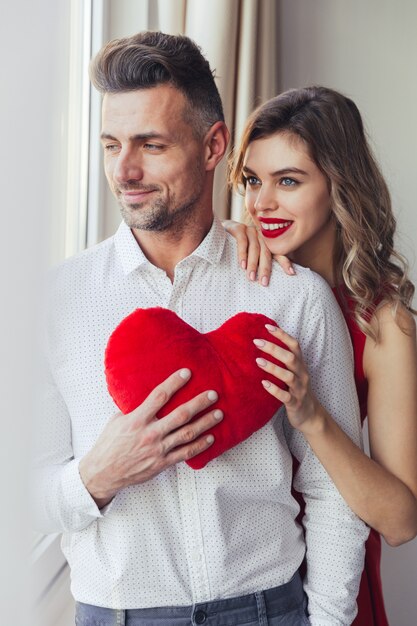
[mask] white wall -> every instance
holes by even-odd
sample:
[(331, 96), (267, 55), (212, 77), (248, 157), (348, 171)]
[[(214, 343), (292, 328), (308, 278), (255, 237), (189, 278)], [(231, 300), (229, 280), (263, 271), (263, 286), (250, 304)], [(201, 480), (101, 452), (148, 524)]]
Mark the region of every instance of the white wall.
[(33, 422), (35, 351), (34, 334), (42, 261), (49, 240), (45, 233), (47, 218), (60, 198), (57, 171), (60, 153), (60, 102), (63, 74), (60, 65), (60, 51), (66, 15), (66, 0), (15, 1), (10, 3), (2, 2), (0, 26), (0, 54), (2, 85), (0, 118), (2, 123), (2, 164), (0, 170), (1, 208), (0, 279), (2, 301), (1, 305), (0, 342), (1, 348), (0, 381), (1, 413), (0, 464), (0, 489), (2, 500), (0, 527), (0, 593), (1, 623), (22, 626), (33, 624), (29, 603), (31, 588), (28, 573), (28, 557), (31, 539), (27, 506), (27, 463), (30, 433)]
[[(280, 72), (280, 90), (314, 84), (320, 84), (337, 89), (352, 97), (362, 112), (376, 152), (389, 185), (398, 221), (398, 246), (411, 262), (413, 283), (417, 282), (416, 252), (417, 248), (417, 177), (416, 173), (417, 119), (416, 108), (417, 94), (417, 3), (413, 0), (289, 0), (281, 0), (280, 21), (278, 30), (281, 43)], [(383, 546), (383, 579), (386, 604), (392, 626), (411, 626), (417, 622), (417, 540), (396, 549)]]
[(399, 245), (413, 265), (412, 278), (417, 283), (416, 254), (417, 230), (417, 187), (416, 164), (417, 127), (415, 107), (417, 99), (417, 3), (413, 0), (348, 0), (281, 0), (280, 20), (278, 30), (281, 43), (280, 62), (280, 90), (314, 84), (320, 84), (337, 89), (353, 98), (362, 113), (374, 147), (391, 190), (399, 228)]

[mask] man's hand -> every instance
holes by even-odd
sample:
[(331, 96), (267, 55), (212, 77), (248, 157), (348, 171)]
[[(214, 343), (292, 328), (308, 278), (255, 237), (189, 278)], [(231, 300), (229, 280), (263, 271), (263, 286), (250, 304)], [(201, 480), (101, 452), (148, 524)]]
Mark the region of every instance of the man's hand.
[(109, 420), (94, 446), (79, 463), (80, 476), (87, 489), (100, 508), (109, 503), (119, 490), (131, 485), (146, 482), (170, 466), (191, 458), (208, 448), (214, 441), (214, 436), (204, 436), (203, 433), (211, 428), (222, 419), (223, 413), (219, 409), (209, 412), (190, 424), (193, 417), (213, 404), (218, 398), (216, 391), (206, 391), (178, 407), (162, 419), (155, 418), (158, 412), (179, 389), (189, 380), (191, 373), (187, 368), (174, 373), (152, 391), (143, 403), (126, 416), (118, 412)]

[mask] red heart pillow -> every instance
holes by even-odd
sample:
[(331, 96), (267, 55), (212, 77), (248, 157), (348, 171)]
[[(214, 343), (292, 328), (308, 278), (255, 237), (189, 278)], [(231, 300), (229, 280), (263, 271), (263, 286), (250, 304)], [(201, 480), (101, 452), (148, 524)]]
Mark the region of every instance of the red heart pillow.
[[(268, 375), (256, 365), (255, 358), (261, 354), (252, 342), (255, 337), (275, 341), (264, 327), (266, 323), (275, 324), (272, 320), (261, 314), (239, 313), (225, 322), (220, 328), (206, 334), (202, 334), (182, 320), (172, 311), (158, 307), (146, 309), (138, 309), (123, 320), (111, 335), (105, 352), (105, 366), (108, 389), (119, 409), (126, 414), (141, 404), (153, 389), (176, 370), (186, 367), (193, 371), (190, 381), (174, 395), (158, 414), (160, 419), (178, 406), (203, 391), (214, 388), (220, 397), (215, 406), (224, 412), (224, 419), (211, 430), (216, 440), (209, 448), (187, 462), (192, 469), (201, 469), (210, 461), (244, 440), (267, 423), (282, 404), (265, 391), (261, 384), (261, 379), (268, 379)], [(275, 340), (280, 346), (287, 346)], [(276, 383), (276, 379), (269, 378)]]

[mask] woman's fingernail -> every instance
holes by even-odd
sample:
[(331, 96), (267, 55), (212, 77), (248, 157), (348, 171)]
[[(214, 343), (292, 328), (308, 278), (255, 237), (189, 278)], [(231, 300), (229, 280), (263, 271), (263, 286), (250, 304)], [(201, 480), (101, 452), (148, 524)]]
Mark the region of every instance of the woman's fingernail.
[(265, 388), (269, 388), (271, 387), (271, 383), (270, 382), (266, 380), (262, 380), (262, 384)]
[(267, 276), (263, 276), (261, 280), (262, 287), (263, 286), (268, 286), (269, 280)]
[(251, 271), (250, 274), (249, 278), (250, 278), (251, 281), (255, 281), (255, 271)]
[(218, 409), (214, 411), (214, 418), (218, 421), (220, 421), (223, 417), (223, 412), (220, 410)]
[(210, 390), (208, 393), (208, 399), (212, 401), (214, 401), (218, 399), (218, 395), (216, 391)]
[(265, 328), (271, 332), (274, 332), (278, 330), (278, 328), (277, 327), (270, 324), (265, 324)]
[(267, 361), (265, 359), (261, 358), (256, 358), (256, 361), (259, 366), (264, 367), (267, 365)]
[(293, 275), (297, 274), (296, 273), (293, 267), (290, 267), (289, 270), (289, 274)]
[(241, 260), (241, 263), (240, 264), (242, 269), (245, 270), (246, 270), (247, 265), (245, 260)]
[(254, 339), (253, 342), (256, 346), (261, 347), (263, 347), (265, 345), (265, 341), (260, 339)]
[(213, 435), (209, 435), (208, 437), (207, 435), (206, 441), (207, 443), (212, 444), (214, 441), (214, 437)]
[(179, 373), (180, 377), (185, 380), (189, 379), (191, 376), (191, 372), (189, 369), (185, 368), (183, 368)]

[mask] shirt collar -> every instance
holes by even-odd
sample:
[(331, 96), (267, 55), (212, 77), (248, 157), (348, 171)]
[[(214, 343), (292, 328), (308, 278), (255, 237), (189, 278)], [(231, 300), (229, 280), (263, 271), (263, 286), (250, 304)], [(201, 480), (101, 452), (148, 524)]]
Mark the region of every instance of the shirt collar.
[[(148, 260), (141, 249), (134, 236), (131, 230), (124, 221), (122, 221), (114, 237), (116, 251), (125, 275), (129, 274), (144, 264), (149, 264)], [(188, 258), (196, 257), (204, 260), (213, 265), (219, 263), (222, 255), (226, 239), (226, 234), (219, 219), (215, 215), (209, 232), (200, 244)]]
[(191, 257), (198, 257), (213, 265), (219, 263), (224, 249), (226, 238), (226, 233), (218, 217), (214, 216), (212, 225), (207, 235), (190, 256)]
[(126, 275), (132, 272), (139, 267), (139, 266), (149, 262), (137, 242), (131, 230), (124, 221), (122, 221), (114, 237), (115, 246), (116, 252), (122, 266), (124, 274)]

